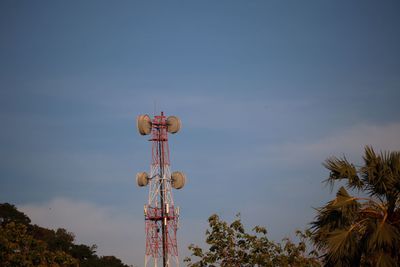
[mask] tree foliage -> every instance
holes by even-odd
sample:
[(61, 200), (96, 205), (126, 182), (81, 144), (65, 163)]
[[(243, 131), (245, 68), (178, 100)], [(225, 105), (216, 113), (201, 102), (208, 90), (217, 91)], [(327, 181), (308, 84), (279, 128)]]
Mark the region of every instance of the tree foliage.
[(18, 223), (20, 223), (26, 225), (30, 224), (31, 221), (28, 216), (27, 216), (23, 213), (17, 210), (15, 206), (11, 204), (7, 203), (0, 203), (0, 224), (4, 225), (12, 221)]
[(340, 187), (335, 198), (317, 211), (318, 213), (312, 225), (313, 239), (318, 248), (324, 251), (324, 266), (399, 266), (400, 256), (400, 152), (383, 152), (378, 154), (369, 146), (365, 147), (364, 166), (357, 167), (345, 158), (328, 158), (323, 165), (330, 171), (328, 182), (332, 184), (340, 180), (344, 180), (347, 188), (360, 192), (363, 197), (358, 197), (350, 195), (345, 187)]
[(62, 250), (52, 251), (48, 249), (47, 244), (43, 241), (35, 239), (28, 233), (26, 225), (20, 223), (10, 222), (0, 228), (0, 261), (3, 266), (52, 266), (56, 267), (61, 266), (77, 266), (78, 261)]
[(298, 230), (297, 234), (300, 239), (300, 243), (295, 243), (288, 239), (284, 239), (282, 244), (269, 240), (267, 236), (267, 231), (264, 227), (257, 226), (253, 228), (252, 233), (247, 233), (239, 217), (230, 224), (222, 220), (215, 214), (208, 219), (210, 228), (206, 232), (206, 243), (210, 246), (207, 251), (193, 244), (189, 246), (193, 257), (200, 258), (194, 263), (190, 257), (185, 259), (189, 267), (201, 267), (210, 266), (233, 267), (238, 266), (242, 267), (253, 266), (294, 266), (298, 267), (305, 266), (321, 266), (316, 258), (315, 251), (308, 255), (307, 250), (306, 241), (310, 234), (309, 232), (303, 233)]

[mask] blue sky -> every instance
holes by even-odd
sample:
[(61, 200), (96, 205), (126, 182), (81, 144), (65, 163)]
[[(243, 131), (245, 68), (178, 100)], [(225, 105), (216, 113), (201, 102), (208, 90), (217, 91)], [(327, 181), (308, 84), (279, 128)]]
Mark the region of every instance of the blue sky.
[(378, 149), (400, 150), (400, 18), (398, 1), (229, 1), (4, 1), (0, 2), (0, 201), (14, 203), (31, 217), (34, 223), (54, 228), (64, 227), (75, 233), (79, 242), (96, 243), (101, 254), (115, 254), (131, 265), (143, 266), (144, 242), (143, 206), (147, 198), (147, 190), (135, 186), (135, 173), (149, 169), (151, 144), (135, 130), (135, 119), (138, 114), (160, 112), (181, 117), (183, 130), (170, 138), (172, 169), (185, 171), (189, 179), (185, 188), (174, 192), (175, 201), (181, 208), (181, 228), (178, 234), (182, 258), (188, 255), (186, 248), (191, 243), (202, 244), (208, 216), (216, 212), (229, 221), (239, 211), (246, 226), (265, 225), (273, 239), (291, 236), (296, 228), (305, 228), (315, 215), (312, 207), (319, 207), (333, 196), (322, 182), (328, 176), (321, 164), (328, 156), (346, 154), (350, 160), (360, 163), (363, 147), (369, 144)]

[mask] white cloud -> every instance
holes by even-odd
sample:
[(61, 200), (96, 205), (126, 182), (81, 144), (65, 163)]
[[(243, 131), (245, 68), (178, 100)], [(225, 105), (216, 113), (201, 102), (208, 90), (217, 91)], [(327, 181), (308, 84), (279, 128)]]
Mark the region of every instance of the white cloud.
[[(33, 224), (52, 229), (63, 228), (75, 234), (75, 243), (90, 245), (96, 244), (98, 247), (97, 251), (98, 255), (113, 255), (119, 258), (128, 265), (143, 266), (144, 261), (145, 241), (145, 223), (141, 213), (134, 211), (131, 213), (124, 213), (112, 207), (102, 206), (92, 203), (64, 198), (57, 198), (48, 202), (39, 204), (31, 204), (19, 205), (18, 208), (30, 217)], [(184, 257), (191, 255), (187, 248), (191, 243), (199, 244), (203, 238), (207, 225), (206, 219), (199, 221), (191, 219), (181, 220), (178, 235), (178, 243), (180, 250), (180, 260), (182, 265)]]
[(76, 243), (82, 243), (88, 245), (96, 244), (98, 247), (97, 251), (99, 255), (114, 255), (128, 264), (133, 264), (136, 266), (141, 266), (143, 262), (144, 248), (144, 222), (140, 214), (135, 214), (116, 212), (110, 207), (99, 206), (91, 203), (62, 198), (57, 198), (47, 203), (39, 204), (28, 204), (19, 206), (19, 209), (28, 215), (34, 224), (53, 229), (64, 228), (76, 235)]
[(351, 161), (360, 161), (365, 145), (371, 145), (376, 151), (391, 150), (400, 150), (400, 123), (391, 123), (393, 124), (378, 125), (359, 124), (347, 129), (342, 130), (320, 139), (314, 142), (302, 143), (289, 143), (273, 146), (266, 151), (269, 151), (266, 162), (272, 163), (279, 163), (288, 166), (302, 166), (307, 165), (311, 162), (316, 163), (320, 163), (330, 156), (336, 156), (340, 157), (344, 155)]

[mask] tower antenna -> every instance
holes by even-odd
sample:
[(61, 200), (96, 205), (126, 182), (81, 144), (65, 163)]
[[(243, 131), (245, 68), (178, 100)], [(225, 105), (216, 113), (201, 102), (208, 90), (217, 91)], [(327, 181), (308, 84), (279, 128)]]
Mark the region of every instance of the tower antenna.
[(153, 106), (154, 110), (153, 115), (155, 116), (157, 113), (157, 102), (155, 98), (153, 101)]
[(152, 149), (152, 160), (150, 168), (150, 175), (145, 172), (141, 172), (136, 175), (136, 179), (138, 186), (149, 186), (149, 190), (148, 201), (144, 208), (146, 243), (145, 260), (145, 267), (152, 262), (154, 267), (158, 267), (158, 262), (162, 260), (162, 266), (165, 267), (179, 266), (179, 262), (177, 240), (176, 233), (177, 235), (179, 216), (179, 207), (175, 207), (173, 199), (172, 188), (180, 189), (185, 185), (186, 177), (184, 173), (177, 171), (171, 173), (170, 166), (170, 159), (168, 141), (168, 133), (176, 134), (181, 128), (180, 118), (173, 116), (166, 117), (162, 111), (152, 119), (147, 115), (139, 115), (137, 118), (137, 126), (138, 130), (141, 135), (151, 135)]

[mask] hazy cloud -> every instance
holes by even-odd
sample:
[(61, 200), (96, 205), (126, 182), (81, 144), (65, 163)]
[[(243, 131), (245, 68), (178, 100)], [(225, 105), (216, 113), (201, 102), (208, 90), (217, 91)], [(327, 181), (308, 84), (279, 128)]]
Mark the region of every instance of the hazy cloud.
[(332, 156), (336, 156), (340, 157), (346, 155), (351, 161), (359, 161), (366, 145), (371, 145), (376, 151), (385, 150), (400, 150), (400, 123), (393, 123), (384, 125), (359, 124), (349, 128), (340, 129), (338, 131), (313, 142), (297, 143), (286, 143), (272, 146), (264, 151), (270, 151), (265, 159), (267, 163), (279, 163), (283, 165), (300, 166), (308, 165), (311, 163), (319, 163), (328, 157)]
[(53, 229), (64, 228), (76, 235), (76, 242), (88, 245), (96, 244), (98, 247), (97, 251), (101, 255), (114, 255), (122, 259), (125, 263), (139, 265), (143, 262), (144, 248), (144, 221), (139, 214), (117, 212), (111, 207), (100, 206), (89, 202), (74, 200), (63, 198), (57, 198), (46, 203), (36, 204), (28, 204), (20, 205), (19, 208), (31, 218), (32, 223)]
[[(102, 206), (90, 202), (65, 198), (57, 198), (48, 202), (19, 205), (18, 208), (29, 216), (34, 224), (52, 229), (63, 228), (75, 234), (75, 242), (89, 245), (96, 244), (98, 247), (97, 251), (99, 255), (114, 255), (123, 260), (124, 263), (136, 266), (143, 266), (145, 249), (145, 223), (141, 213), (136, 210), (137, 205), (132, 205), (132, 211), (126, 212), (110, 206)], [(180, 227), (178, 233), (178, 244), (180, 248), (180, 260), (189, 255), (188, 245), (192, 243), (201, 244), (207, 225), (206, 217), (200, 220), (192, 219), (184, 219), (180, 221)]]

